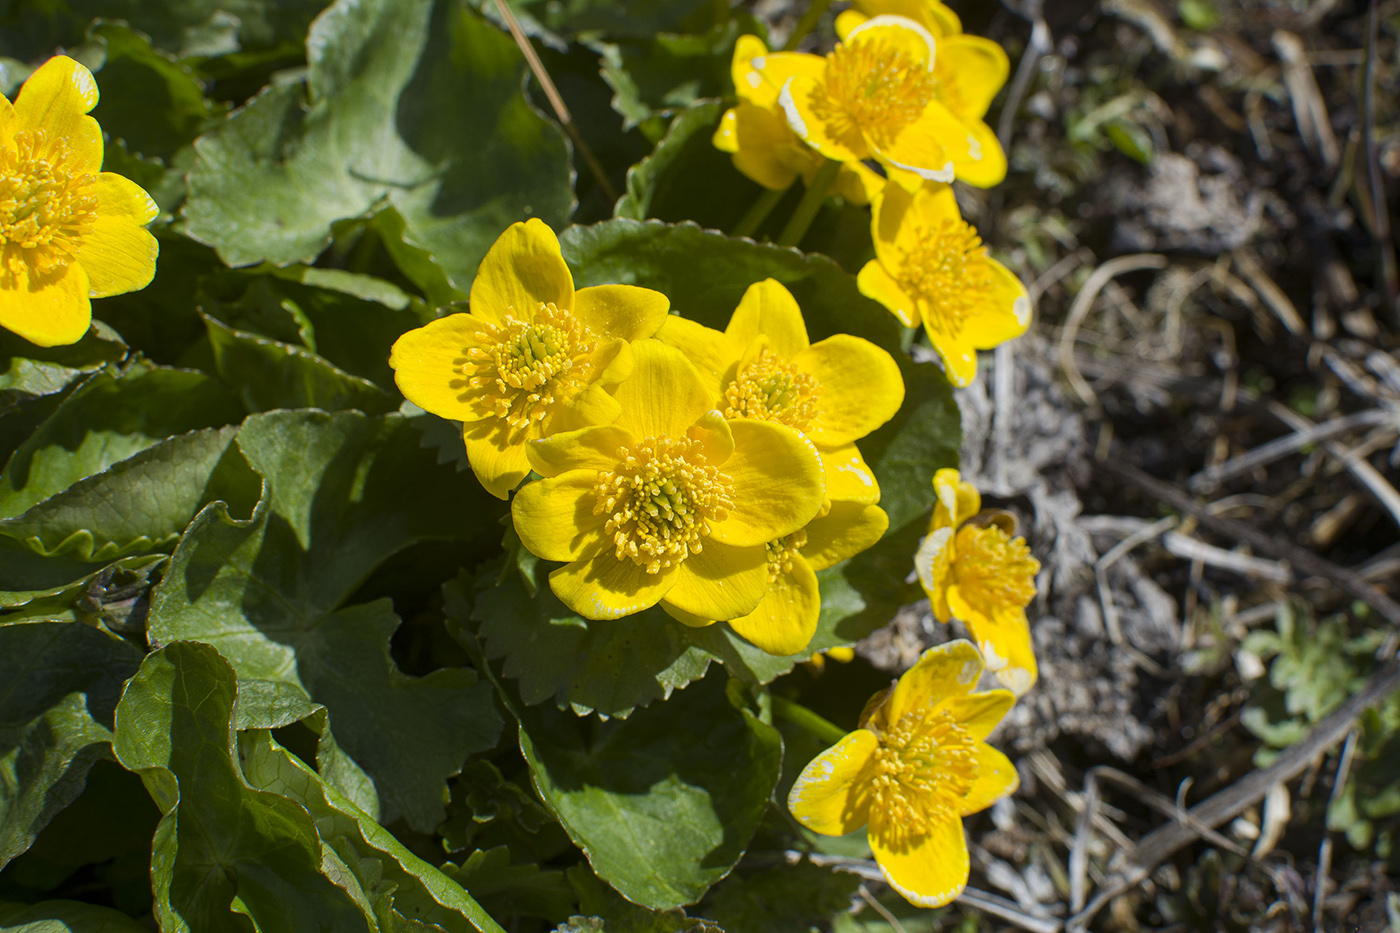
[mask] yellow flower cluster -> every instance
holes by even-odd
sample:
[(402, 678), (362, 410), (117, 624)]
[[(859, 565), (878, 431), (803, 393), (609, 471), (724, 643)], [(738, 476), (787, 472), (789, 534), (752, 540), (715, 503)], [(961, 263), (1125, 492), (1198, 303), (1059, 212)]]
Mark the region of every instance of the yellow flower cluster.
[(804, 650), (815, 631), (821, 603), (815, 573), (872, 545), (887, 529), (877, 483), (854, 443), (895, 415), (905, 394), (899, 368), (889, 354), (865, 340), (842, 334), (811, 344), (798, 304), (782, 285), (771, 279), (750, 286), (723, 333), (670, 314), (668, 297), (649, 289), (614, 284), (576, 290), (554, 233), (540, 220), (512, 225), (487, 254), (472, 287), (468, 313), (454, 313), (401, 336), (389, 359), (404, 396), (429, 412), (462, 422), (469, 463), (486, 489), (503, 500), (532, 472), (543, 477), (519, 490), (511, 503), (515, 530), (530, 553), (564, 565), (550, 573), (550, 586), (561, 601), (587, 620), (615, 619), (656, 605), (690, 626), (724, 621), (764, 651), (786, 655)]
[(1024, 333), (1030, 321), (1030, 301), (1022, 284), (987, 252), (974, 228), (962, 219), (950, 184), (955, 180), (984, 189), (1002, 182), (1008, 169), (1004, 150), (983, 118), (1010, 71), (1006, 53), (991, 40), (964, 34), (958, 16), (938, 0), (858, 0), (835, 21), (840, 41), (828, 55), (768, 51), (759, 38), (745, 35), (736, 44), (731, 71), (739, 102), (722, 116), (713, 144), (731, 154), (737, 170), (770, 190), (785, 190), (798, 176), (811, 186), (827, 161), (839, 164), (832, 191), (855, 204), (870, 204), (876, 257), (859, 272), (859, 288), (910, 327), (923, 326), (953, 385), (966, 387), (976, 375), (976, 353)]
[(105, 148), (101, 128), (88, 114), (98, 103), (98, 88), (90, 71), (69, 57), (56, 55), (38, 68), (23, 85), (14, 103), (0, 96), (0, 325), (39, 346), (71, 345), (83, 337), (91, 323), (91, 300), (144, 288), (154, 276), (158, 248), (154, 236), (144, 227), (158, 215), (158, 208), (143, 189), (120, 175), (101, 171)]

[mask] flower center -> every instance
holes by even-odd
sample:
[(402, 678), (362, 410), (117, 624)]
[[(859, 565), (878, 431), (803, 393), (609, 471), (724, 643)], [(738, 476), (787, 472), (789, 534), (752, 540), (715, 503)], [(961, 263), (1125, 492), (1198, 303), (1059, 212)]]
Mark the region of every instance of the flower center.
[(476, 345), (465, 349), (466, 361), (461, 371), (467, 377), (468, 395), (476, 398), (477, 406), (504, 420), (513, 428), (522, 430), (545, 419), (556, 401), (567, 397), (582, 387), (585, 367), (578, 365), (581, 358), (594, 350), (596, 340), (588, 327), (551, 303), (541, 303), (531, 321), (525, 321), (508, 314), (500, 325), (489, 325), (476, 339)]
[(817, 413), (817, 404), (822, 389), (812, 375), (803, 372), (790, 362), (783, 360), (768, 348), (764, 348), (754, 360), (744, 367), (725, 390), (728, 406), (725, 412), (726, 418), (747, 418), (780, 423), (806, 433)]
[(799, 551), (807, 542), (807, 534), (803, 528), (792, 534), (767, 542), (767, 561), (768, 581), (770, 585), (778, 584), (782, 577), (792, 573), (793, 562)]
[(964, 221), (945, 219), (935, 227), (917, 230), (914, 241), (918, 244), (904, 254), (902, 266), (904, 273), (902, 284), (906, 290), (923, 299), (933, 312), (941, 330), (956, 335), (965, 320), (983, 305), (994, 284), (985, 248), (975, 229)]
[(703, 540), (711, 533), (710, 522), (724, 521), (733, 505), (733, 488), (731, 478), (703, 461), (699, 443), (689, 438), (650, 437), (621, 450), (617, 469), (600, 473), (595, 488), (596, 500), (592, 514), (608, 514), (605, 531), (613, 537), (617, 560), (629, 558), (653, 575), (684, 561), (690, 554), (703, 551)]
[(983, 606), (998, 606), (1006, 608), (1024, 608), (1036, 594), (1034, 579), (1041, 566), (1032, 556), (1023, 538), (1011, 539), (1003, 529), (994, 525), (980, 527), (966, 525), (958, 530), (955, 541), (957, 555), (954, 566), (958, 584), (968, 599)]
[(908, 53), (886, 42), (872, 39), (861, 42), (839, 45), (827, 56), (824, 85), (813, 101), (814, 110), (827, 126), (828, 133), (863, 156), (868, 148), (860, 139), (867, 135), (878, 145), (887, 145), (904, 129), (920, 117), (934, 96), (935, 79), (927, 68)]
[(875, 776), (870, 784), (873, 796), (871, 812), (881, 817), (885, 836), (896, 841), (929, 832), (938, 822), (960, 818), (962, 804), (977, 777), (976, 740), (946, 709), (930, 716), (926, 710), (916, 709), (904, 715), (890, 730), (878, 734), (880, 744), (874, 755)]
[(45, 152), (45, 131), (38, 129), (15, 133), (13, 149), (0, 147), (0, 248), (3, 252), (3, 270), (12, 276), (28, 268), (42, 276), (65, 267), (76, 258), (84, 237), (91, 232), (98, 213), (98, 197), (90, 191), (98, 178), (95, 173), (73, 171), (67, 163), (71, 152), (68, 142), (61, 140)]

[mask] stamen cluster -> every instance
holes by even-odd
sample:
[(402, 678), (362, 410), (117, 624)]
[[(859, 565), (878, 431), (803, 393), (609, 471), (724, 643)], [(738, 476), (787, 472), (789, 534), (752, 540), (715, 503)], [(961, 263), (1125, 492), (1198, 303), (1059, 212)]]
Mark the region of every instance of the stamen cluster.
[(944, 219), (935, 226), (919, 228), (912, 239), (916, 244), (903, 252), (902, 284), (910, 293), (924, 297), (930, 309), (937, 314), (946, 330), (955, 335), (967, 319), (973, 316), (985, 302), (994, 285), (985, 247), (975, 228), (960, 219)]
[(768, 559), (768, 578), (770, 585), (778, 583), (783, 577), (793, 572), (793, 564), (801, 548), (807, 544), (807, 534), (805, 529), (767, 543)]
[(891, 729), (878, 734), (880, 744), (873, 756), (874, 777), (871, 781), (872, 811), (881, 815), (884, 821), (883, 830), (895, 840), (921, 835), (938, 823), (961, 817), (961, 805), (977, 778), (976, 741), (969, 731), (946, 710), (929, 716), (925, 710), (917, 709), (905, 714)]
[(691, 554), (703, 551), (703, 540), (711, 534), (710, 522), (723, 521), (734, 506), (732, 480), (725, 474), (702, 460), (698, 443), (691, 438), (650, 437), (620, 451), (618, 467), (600, 473), (595, 488), (596, 500), (592, 514), (609, 516), (604, 531), (612, 537), (618, 561), (627, 557), (653, 575), (684, 561)]
[(818, 412), (821, 387), (817, 380), (765, 347), (754, 360), (742, 368), (735, 379), (724, 389), (728, 405), (725, 418), (749, 418), (780, 423), (804, 432), (808, 431)]
[(863, 132), (878, 143), (887, 143), (920, 117), (935, 94), (935, 81), (928, 69), (906, 52), (886, 42), (868, 41), (839, 45), (826, 59), (825, 82), (813, 101), (813, 110), (829, 126), (831, 134), (858, 152), (865, 148), (859, 142)]
[(1010, 538), (1004, 530), (996, 525), (978, 526), (965, 525), (956, 532), (955, 547), (958, 556), (953, 566), (958, 585), (966, 591), (971, 599), (984, 605), (1021, 608), (1029, 604), (1036, 592), (1034, 580), (1039, 567), (1023, 538)]
[(547, 417), (554, 404), (582, 386), (579, 361), (595, 349), (596, 338), (587, 326), (552, 303), (541, 303), (530, 320), (523, 320), (509, 313), (499, 325), (488, 325), (478, 339), (478, 344), (465, 349), (467, 360), (462, 369), (470, 389), (480, 394), (481, 402), (492, 414), (504, 420), (512, 429), (523, 430)]
[(59, 140), (46, 149), (46, 132), (42, 129), (19, 131), (14, 138), (14, 148), (0, 147), (0, 240), (3, 244), (3, 268), (10, 278), (30, 268), (42, 276), (63, 268), (75, 259), (85, 236), (91, 232), (98, 215), (98, 200), (91, 190), (98, 177), (92, 172), (73, 172), (67, 163), (72, 152), (66, 140)]

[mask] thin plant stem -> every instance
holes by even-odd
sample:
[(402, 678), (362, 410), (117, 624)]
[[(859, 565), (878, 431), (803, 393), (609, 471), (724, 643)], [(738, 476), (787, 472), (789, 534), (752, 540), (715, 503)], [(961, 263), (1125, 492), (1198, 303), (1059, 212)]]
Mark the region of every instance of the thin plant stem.
[(738, 237), (752, 237), (786, 193), (790, 186), (780, 189), (766, 189), (762, 195), (756, 200), (734, 229), (732, 235)]
[(812, 0), (807, 10), (800, 19), (783, 47), (783, 51), (794, 51), (802, 39), (813, 30), (831, 4), (832, 0)]
[(798, 726), (822, 741), (835, 744), (845, 737), (846, 731), (805, 707), (795, 702), (774, 694), (771, 698), (774, 715)]
[(828, 159), (815, 177), (786, 225), (777, 239), (778, 244), (784, 246), (797, 246), (808, 231), (827, 195), (841, 167), (841, 163)]

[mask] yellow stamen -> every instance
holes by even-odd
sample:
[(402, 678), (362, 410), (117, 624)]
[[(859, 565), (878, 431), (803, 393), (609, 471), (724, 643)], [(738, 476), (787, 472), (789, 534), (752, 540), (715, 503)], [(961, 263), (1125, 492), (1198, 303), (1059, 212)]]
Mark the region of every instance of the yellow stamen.
[(60, 140), (46, 150), (46, 133), (41, 129), (16, 132), (13, 148), (0, 147), (0, 257), (0, 274), (10, 279), (27, 269), (42, 276), (64, 268), (77, 257), (84, 237), (91, 233), (98, 211), (98, 198), (90, 191), (98, 177), (92, 172), (76, 172), (67, 164), (72, 151), (66, 140)]
[(916, 229), (909, 241), (917, 244), (905, 252), (900, 264), (902, 284), (910, 293), (921, 297), (937, 319), (931, 323), (940, 330), (956, 336), (965, 320), (985, 304), (988, 293), (995, 287), (986, 249), (974, 228), (962, 220), (946, 219), (935, 227)]
[(952, 566), (959, 588), (970, 603), (987, 607), (1024, 608), (1036, 594), (1034, 579), (1040, 568), (1039, 562), (1033, 558), (1023, 538), (1011, 539), (1003, 529), (995, 525), (979, 526), (966, 525), (958, 530), (955, 540), (956, 558)]
[(477, 345), (465, 348), (466, 359), (462, 371), (467, 378), (468, 396), (475, 398), (479, 407), (521, 432), (548, 417), (555, 402), (566, 399), (584, 387), (586, 375), (579, 360), (594, 350), (597, 341), (588, 327), (552, 303), (541, 303), (530, 320), (522, 320), (509, 313), (499, 325), (490, 325), (477, 338)]
[(689, 438), (649, 437), (634, 445), (621, 448), (617, 469), (599, 473), (593, 515), (608, 514), (605, 531), (613, 537), (617, 560), (629, 558), (652, 575), (683, 561), (691, 554), (703, 551), (703, 541), (711, 532), (710, 523), (724, 520), (733, 506), (733, 488), (731, 478), (703, 461), (700, 444)]
[(817, 413), (821, 387), (811, 375), (803, 372), (791, 363), (780, 358), (765, 347), (754, 360), (744, 367), (725, 390), (728, 406), (725, 412), (726, 418), (747, 418), (780, 423), (804, 432), (808, 430)]
[(886, 42), (869, 40), (852, 44), (841, 44), (826, 57), (825, 82), (811, 100), (814, 112), (826, 125), (826, 132), (861, 155), (866, 148), (861, 138), (868, 135), (877, 145), (887, 145), (904, 129), (918, 119), (934, 96), (935, 81), (929, 70), (908, 53)]
[(877, 733), (880, 743), (874, 755), (875, 776), (870, 785), (873, 796), (871, 818), (883, 820), (882, 835), (896, 845), (927, 832), (938, 823), (960, 817), (962, 804), (977, 778), (976, 739), (946, 710), (930, 716), (926, 709), (915, 709), (906, 714), (889, 730)]
[(807, 544), (807, 535), (805, 530), (801, 529), (792, 534), (767, 542), (767, 561), (768, 581), (770, 585), (778, 584), (784, 575), (791, 574), (794, 560), (800, 549)]

